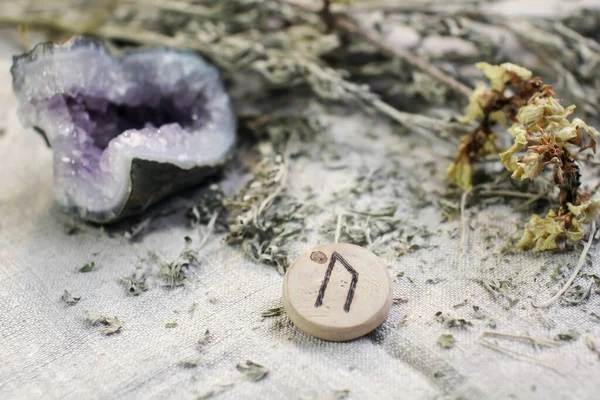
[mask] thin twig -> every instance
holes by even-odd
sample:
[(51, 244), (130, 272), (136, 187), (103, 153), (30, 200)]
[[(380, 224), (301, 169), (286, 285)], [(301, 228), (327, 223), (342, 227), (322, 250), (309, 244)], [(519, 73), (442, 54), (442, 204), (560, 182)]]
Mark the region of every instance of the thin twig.
[(291, 144), (293, 136), (291, 136), (288, 140), (283, 156), (283, 170), (281, 178), (278, 186), (260, 205), (257, 212), (257, 220), (262, 214), (266, 208), (270, 206), (273, 200), (279, 196), (284, 189), (287, 183), (289, 164), (291, 149)]
[(336, 227), (336, 229), (334, 241), (336, 243), (338, 243), (340, 238), (341, 232), (342, 223), (344, 214), (343, 212), (340, 212), (338, 215)]
[(460, 210), (460, 215), (461, 221), (460, 225), (461, 229), (461, 236), (459, 248), (459, 270), (461, 271), (463, 270), (462, 266), (463, 260), (464, 246), (467, 239), (467, 234), (468, 236), (466, 225), (468, 222), (468, 218), (466, 214), (466, 206), (467, 198), (471, 192), (471, 188), (463, 193), (461, 197)]
[(498, 344), (485, 339), (481, 338), (480, 343), (492, 349), (505, 354), (510, 355), (516, 358), (520, 358), (520, 359), (534, 362), (537, 364), (552, 370), (558, 374), (564, 377), (564, 373), (559, 370), (554, 366), (525, 353), (520, 352), (515, 350), (509, 349)]
[[(422, 71), (464, 96), (467, 97), (471, 94), (472, 89), (436, 67), (421, 58), (406, 50), (390, 46), (378, 35), (361, 28), (353, 19), (346, 14), (342, 13), (335, 13), (335, 27), (342, 30), (347, 33), (359, 36), (373, 45), (389, 56), (399, 58), (416, 68)], [(283, 3), (308, 12), (317, 13), (322, 13), (322, 9), (316, 9), (305, 4), (300, 4), (290, 0), (277, 0), (278, 3)]]
[(518, 340), (530, 342), (534, 348), (538, 349), (538, 346), (554, 347), (558, 347), (558, 344), (554, 341), (542, 339), (537, 339), (533, 337), (529, 336), (517, 335), (486, 331), (483, 333), (482, 337), (492, 337), (504, 339), (514, 340)]
[(587, 255), (589, 251), (594, 238), (595, 233), (596, 229), (596, 224), (593, 220), (591, 229), (588, 240), (580, 256), (577, 264), (572, 274), (561, 290), (549, 299), (540, 303), (536, 304), (532, 303), (532, 306), (536, 308), (544, 308), (549, 306), (558, 300), (569, 288), (579, 273), (581, 269), (585, 263)]
[[(534, 201), (539, 198), (539, 194), (526, 193), (514, 191), (506, 190), (490, 190), (478, 192), (478, 195), (489, 197), (498, 196), (510, 197), (525, 198), (531, 200), (533, 199)], [(542, 192), (542, 197), (544, 194)]]
[(204, 234), (201, 241), (198, 246), (198, 250), (204, 247), (212, 233), (214, 229), (215, 224), (218, 217), (219, 213), (218, 211), (215, 211), (208, 223)]

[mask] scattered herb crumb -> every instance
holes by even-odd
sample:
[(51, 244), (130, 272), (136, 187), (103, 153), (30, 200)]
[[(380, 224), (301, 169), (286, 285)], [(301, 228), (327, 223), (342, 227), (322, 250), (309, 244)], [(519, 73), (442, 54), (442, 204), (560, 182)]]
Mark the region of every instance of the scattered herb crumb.
[(282, 314), (284, 310), (284, 308), (282, 307), (275, 307), (277, 308), (272, 308), (265, 311), (261, 312), (261, 315), (263, 318), (268, 317), (278, 316)]
[(64, 225), (65, 233), (69, 236), (71, 236), (79, 234), (82, 230), (79, 226), (73, 223), (68, 223)]
[(392, 301), (393, 304), (399, 304), (408, 302), (408, 298), (402, 297), (394, 297)]
[(442, 311), (438, 311), (435, 315), (435, 319), (439, 322), (443, 324), (447, 328), (454, 328), (465, 329), (469, 326), (473, 326), (471, 322), (465, 319), (461, 318), (453, 318), (448, 315), (444, 315)]
[(199, 366), (201, 362), (201, 359), (199, 358), (195, 359), (193, 359), (181, 361), (179, 364), (181, 367), (191, 369), (191, 368), (195, 368)]
[(61, 300), (70, 306), (77, 304), (81, 298), (82, 297), (78, 297), (72, 296), (72, 295), (69, 291), (65, 289), (63, 295), (61, 296)]
[(146, 280), (145, 276), (139, 276), (136, 272), (130, 276), (121, 278), (121, 281), (125, 288), (128, 294), (135, 296), (139, 295), (143, 292), (147, 290)]
[(206, 329), (205, 333), (204, 334), (198, 341), (198, 346), (201, 347), (205, 345), (209, 340), (211, 336), (210, 333), (209, 329)]
[(479, 306), (474, 305), (473, 308), (473, 318), (478, 319), (485, 319), (486, 317), (485, 313), (483, 312)]
[(348, 389), (344, 389), (342, 390), (338, 390), (334, 392), (335, 399), (339, 400), (344, 399), (345, 399), (349, 396), (350, 392), (350, 390)]
[(150, 217), (145, 219), (140, 222), (129, 227), (124, 233), (124, 237), (128, 240), (133, 241), (143, 232), (144, 232), (149, 225), (152, 220), (152, 218)]
[(443, 348), (448, 349), (453, 347), (455, 343), (455, 340), (452, 334), (442, 334), (438, 339), (437, 343)]
[(248, 360), (244, 363), (240, 363), (236, 365), (237, 370), (245, 374), (248, 379), (255, 382), (261, 380), (266, 377), (269, 371), (261, 365)]
[(396, 327), (397, 329), (405, 325), (407, 321), (407, 314), (405, 314), (400, 320), (397, 324)]
[(192, 244), (192, 239), (186, 236), (184, 239), (185, 243), (184, 247), (175, 261), (169, 263), (161, 262), (160, 273), (166, 282), (168, 287), (172, 289), (176, 287), (184, 285), (186, 277), (185, 271), (189, 268), (190, 265), (198, 265), (200, 262), (196, 251), (191, 248)]
[(168, 322), (165, 324), (165, 328), (174, 328), (178, 326), (178, 323), (175, 321), (171, 321), (173, 322)]
[(556, 339), (556, 340), (567, 341), (571, 341), (577, 339), (579, 336), (579, 332), (574, 329), (569, 329), (571, 330), (557, 334)]
[(452, 306), (455, 309), (460, 308), (468, 304), (468, 299), (465, 299), (465, 300)]
[(89, 326), (94, 326), (103, 325), (104, 327), (101, 332), (104, 335), (111, 335), (118, 332), (122, 329), (122, 323), (117, 316), (110, 317), (98, 314), (87, 313), (86, 320)]
[(199, 304), (195, 301), (194, 301), (189, 308), (188, 312), (189, 312), (192, 317), (194, 313), (198, 305)]
[(95, 270), (96, 265), (94, 261), (91, 262), (86, 264), (82, 267), (78, 271), (84, 273), (89, 272)]
[(436, 378), (440, 378), (444, 376), (445, 375), (444, 373), (439, 371), (435, 371), (433, 374), (434, 377)]

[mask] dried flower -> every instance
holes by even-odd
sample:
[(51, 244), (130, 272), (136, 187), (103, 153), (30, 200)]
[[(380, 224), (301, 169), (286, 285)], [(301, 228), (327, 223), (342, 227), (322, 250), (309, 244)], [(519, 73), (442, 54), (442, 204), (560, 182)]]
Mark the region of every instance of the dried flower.
[[(534, 94), (525, 106), (520, 109), (517, 115), (517, 121), (507, 130), (514, 137), (514, 144), (500, 156), (507, 169), (512, 172), (512, 178), (517, 180), (534, 179), (548, 166), (552, 166), (554, 184), (560, 189), (559, 198), (560, 207), (556, 210), (550, 210), (544, 219), (533, 214), (523, 236), (517, 246), (521, 249), (531, 249), (535, 251), (554, 250), (567, 240), (575, 243), (582, 239), (584, 235), (582, 224), (589, 223), (598, 215), (600, 204), (597, 200), (591, 200), (589, 194), (580, 188), (580, 168), (577, 162), (579, 153), (589, 148), (595, 153), (596, 143), (594, 137), (599, 135), (599, 131), (577, 118), (569, 121), (568, 117), (575, 109), (574, 105), (565, 108), (554, 97), (554, 93), (550, 86), (544, 86), (542, 90)], [(525, 154), (519, 154), (524, 150)]]
[(110, 317), (98, 314), (87, 313), (86, 320), (88, 325), (92, 326), (103, 325), (104, 327), (101, 331), (103, 335), (111, 335), (118, 332), (122, 329), (122, 323), (117, 316)]
[(491, 83), (491, 89), (487, 92), (484, 85), (478, 85), (472, 93), (461, 122), (478, 121), (479, 125), (469, 134), (463, 137), (455, 160), (450, 166), (447, 172), (448, 181), (459, 186), (466, 191), (472, 188), (473, 162), (487, 155), (499, 153), (496, 144), (497, 135), (491, 130), (496, 121), (506, 126), (511, 121), (515, 121), (518, 111), (532, 95), (543, 88), (540, 78), (531, 79), (532, 74), (529, 70), (511, 63), (496, 65), (481, 62), (476, 64), (477, 68), (481, 69)]

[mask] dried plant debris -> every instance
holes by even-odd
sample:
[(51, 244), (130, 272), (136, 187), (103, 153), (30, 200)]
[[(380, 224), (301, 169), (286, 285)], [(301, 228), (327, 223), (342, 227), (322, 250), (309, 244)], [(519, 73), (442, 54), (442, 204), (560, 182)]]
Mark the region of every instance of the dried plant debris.
[(92, 262), (88, 263), (83, 266), (79, 268), (79, 272), (85, 273), (88, 272), (94, 271), (96, 268), (96, 264), (93, 260)]
[(124, 233), (124, 237), (129, 240), (133, 241), (140, 237), (141, 234), (146, 231), (146, 230), (152, 221), (152, 217), (147, 217), (141, 221), (129, 227)]
[(334, 393), (334, 398), (338, 400), (347, 399), (350, 394), (350, 390), (348, 389), (344, 389), (342, 390), (336, 390)]
[(556, 340), (565, 341), (572, 341), (578, 339), (580, 335), (578, 331), (574, 329), (570, 329), (570, 330), (563, 332), (557, 334), (556, 339)]
[(69, 291), (65, 289), (63, 295), (61, 296), (61, 300), (66, 304), (70, 306), (73, 305), (77, 304), (81, 299), (81, 297), (73, 296)]
[(496, 332), (484, 332), (481, 338), (492, 338), (502, 340), (515, 341), (524, 342), (532, 345), (536, 350), (542, 347), (557, 347), (556, 341), (541, 338), (537, 338), (530, 336), (511, 334), (502, 333)]
[(448, 171), (448, 179), (465, 190), (472, 190), (473, 163), (488, 155), (501, 152), (496, 143), (497, 133), (493, 132), (493, 124), (497, 122), (509, 127), (508, 132), (514, 139), (514, 145), (500, 154), (501, 161), (516, 180), (534, 180), (549, 166), (553, 167), (552, 179), (559, 191), (559, 209), (551, 209), (544, 218), (534, 214), (516, 247), (536, 251), (551, 250), (561, 247), (568, 241), (576, 243), (584, 237), (583, 224), (589, 223), (597, 216), (600, 203), (591, 199), (591, 194), (581, 188), (579, 154), (588, 148), (595, 154), (597, 130), (578, 118), (569, 120), (569, 115), (575, 110), (575, 105), (564, 108), (556, 98), (551, 86), (543, 83), (539, 77), (533, 78), (531, 71), (513, 64), (492, 65), (478, 62), (477, 67), (483, 70), (490, 81), (491, 89), (486, 91), (485, 86), (478, 86), (472, 95), (463, 121), (479, 120), (479, 125), (471, 134), (464, 137), (456, 159)]
[(114, 334), (118, 332), (122, 329), (122, 323), (118, 317), (114, 316), (110, 317), (105, 315), (88, 313), (86, 317), (86, 321), (89, 326), (103, 326), (101, 333), (104, 335), (110, 335)]
[[(225, 216), (225, 210), (223, 202), (226, 196), (217, 184), (212, 184), (202, 195), (196, 203), (188, 209), (186, 214), (191, 228), (195, 228), (201, 225), (205, 225), (209, 223), (212, 217), (216, 213), (221, 216)], [(226, 225), (221, 219), (217, 219), (217, 227), (226, 227)]]
[(208, 328), (206, 330), (202, 336), (200, 338), (197, 343), (199, 348), (201, 348), (207, 344), (212, 338), (212, 336)]
[(186, 236), (184, 239), (185, 243), (184, 247), (175, 261), (169, 262), (160, 261), (160, 275), (163, 279), (168, 287), (172, 289), (173, 288), (184, 285), (187, 276), (186, 274), (190, 266), (198, 266), (200, 263), (198, 256), (197, 250), (192, 248), (192, 239)]
[(437, 343), (443, 348), (448, 349), (453, 347), (455, 343), (455, 340), (452, 334), (442, 334), (438, 339)]
[(261, 365), (248, 360), (244, 363), (240, 363), (236, 365), (237, 370), (243, 373), (249, 380), (254, 381), (259, 381), (266, 377), (269, 371)]
[(186, 360), (179, 362), (179, 365), (184, 368), (188, 369), (197, 368), (201, 363), (201, 358), (197, 358), (193, 359)]
[(275, 307), (261, 312), (261, 317), (270, 317), (277, 316), (281, 315), (284, 311), (284, 308), (282, 307)]
[(170, 321), (172, 322), (168, 322), (165, 324), (165, 328), (174, 328), (178, 326), (178, 323), (175, 321)]
[(587, 348), (598, 356), (598, 360), (600, 360), (600, 348), (596, 343), (590, 333), (588, 333), (583, 336)]
[(139, 295), (148, 289), (146, 278), (145, 274), (140, 274), (138, 270), (131, 275), (126, 277), (121, 278), (121, 282), (125, 288), (126, 292), (130, 295), (135, 296)]
[(253, 179), (232, 197), (225, 200), (224, 204), (227, 211), (229, 231), (226, 239), (229, 244), (240, 244), (245, 253), (255, 261), (276, 266), (280, 272), (284, 272), (290, 263), (284, 245), (302, 232), (304, 225), (303, 205), (286, 195), (286, 188), (292, 139), (289, 139), (283, 154), (276, 153), (271, 145), (261, 147), (262, 153), (262, 158), (254, 168)]
[(465, 329), (473, 325), (470, 321), (462, 318), (454, 318), (447, 314), (445, 314), (441, 311), (437, 311), (435, 315), (435, 319), (442, 324), (447, 328), (454, 328)]

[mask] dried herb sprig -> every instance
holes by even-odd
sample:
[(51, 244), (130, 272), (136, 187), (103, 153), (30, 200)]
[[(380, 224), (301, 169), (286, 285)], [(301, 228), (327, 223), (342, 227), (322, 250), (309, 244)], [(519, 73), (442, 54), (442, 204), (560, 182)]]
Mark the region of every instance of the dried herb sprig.
[[(568, 117), (575, 109), (574, 105), (564, 108), (554, 97), (554, 93), (550, 87), (546, 85), (529, 99), (526, 105), (520, 109), (516, 117), (516, 122), (507, 130), (514, 138), (514, 145), (500, 156), (508, 171), (512, 171), (512, 178), (517, 180), (534, 179), (548, 166), (552, 167), (553, 182), (559, 189), (559, 208), (548, 212), (545, 219), (533, 214), (523, 236), (517, 245), (520, 249), (532, 249), (536, 251), (551, 250), (558, 248), (568, 240), (575, 244), (583, 238), (584, 232), (582, 225), (593, 221), (600, 210), (600, 202), (591, 199), (591, 194), (581, 188), (581, 174), (578, 162), (578, 154), (589, 148), (595, 153), (596, 143), (594, 137), (600, 135), (598, 131), (577, 117), (570, 122)], [(524, 150), (525, 155), (516, 156)]]
[(104, 335), (110, 335), (114, 334), (118, 332), (122, 329), (122, 323), (118, 317), (116, 316), (111, 317), (103, 315), (97, 314), (88, 313), (86, 317), (86, 321), (89, 326), (96, 326), (100, 325), (104, 326), (101, 332)]
[(168, 287), (172, 288), (183, 285), (185, 281), (187, 269), (192, 265), (198, 265), (200, 262), (197, 251), (192, 248), (192, 241), (190, 237), (185, 237), (185, 244), (177, 259), (171, 262), (161, 262), (160, 269), (160, 273), (166, 282)]

